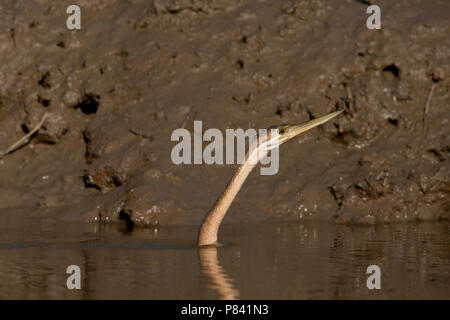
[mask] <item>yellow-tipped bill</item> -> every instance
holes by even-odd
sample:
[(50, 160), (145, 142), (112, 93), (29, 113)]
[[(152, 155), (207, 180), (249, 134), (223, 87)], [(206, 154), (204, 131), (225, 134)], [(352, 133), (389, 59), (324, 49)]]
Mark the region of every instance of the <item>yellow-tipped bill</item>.
[(281, 138), (285, 141), (289, 140), (298, 135), (309, 130), (326, 122), (337, 116), (343, 112), (345, 110), (340, 110), (328, 114), (324, 116), (317, 118), (301, 124), (293, 125), (289, 125), (284, 129), (284, 133)]

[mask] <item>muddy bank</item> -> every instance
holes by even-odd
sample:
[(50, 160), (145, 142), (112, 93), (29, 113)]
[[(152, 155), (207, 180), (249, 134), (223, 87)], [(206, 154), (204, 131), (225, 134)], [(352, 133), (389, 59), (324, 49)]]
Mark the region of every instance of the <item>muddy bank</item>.
[[(50, 220), (113, 221), (123, 219), (131, 223), (154, 226), (199, 222), (215, 201), (237, 167), (227, 165), (173, 165), (169, 154), (175, 143), (170, 141), (171, 131), (184, 126), (192, 132), (194, 120), (203, 120), (203, 128), (265, 128), (276, 124), (301, 122), (340, 108), (346, 108), (345, 114), (281, 147), (279, 173), (274, 176), (259, 176), (259, 169), (252, 173), (231, 208), (226, 221), (277, 219), (319, 219), (364, 223), (448, 219), (450, 208), (449, 114), (450, 6), (445, 0), (377, 2), (382, 11), (382, 30), (372, 31), (366, 28), (366, 5), (358, 1), (151, 1), (81, 1), (82, 31), (67, 31), (65, 24), (67, 3), (59, 1), (11, 1), (0, 3), (0, 151), (4, 150), (34, 127), (46, 111), (50, 117), (30, 143), (0, 160), (0, 214), (4, 220), (46, 216)], [(428, 113), (423, 112), (432, 86), (434, 86)]]

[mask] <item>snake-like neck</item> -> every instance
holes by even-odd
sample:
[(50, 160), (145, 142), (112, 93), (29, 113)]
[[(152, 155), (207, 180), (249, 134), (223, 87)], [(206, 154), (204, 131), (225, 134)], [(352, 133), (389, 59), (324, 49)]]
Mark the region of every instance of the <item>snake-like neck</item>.
[(199, 231), (198, 239), (198, 243), (200, 246), (213, 245), (217, 244), (218, 232), (222, 221), (235, 197), (241, 188), (246, 179), (256, 164), (251, 161), (248, 158), (238, 169), (228, 184), (226, 188), (210, 212), (205, 217)]
[(245, 161), (238, 169), (215, 205), (211, 211), (206, 216), (200, 228), (198, 239), (199, 246), (213, 245), (217, 245), (217, 237), (220, 225), (228, 209), (248, 176), (259, 160), (265, 156), (267, 152), (298, 135), (330, 120), (343, 112), (345, 110), (339, 110), (318, 118), (300, 124), (292, 125), (283, 125), (276, 127), (280, 130), (273, 129), (265, 134), (258, 137), (257, 141), (251, 144), (250, 150), (246, 155)]

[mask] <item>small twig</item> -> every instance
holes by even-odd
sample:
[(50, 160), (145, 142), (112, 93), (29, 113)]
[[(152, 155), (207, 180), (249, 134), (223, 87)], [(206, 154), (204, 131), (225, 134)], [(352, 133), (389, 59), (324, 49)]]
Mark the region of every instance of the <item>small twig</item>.
[(48, 116), (48, 113), (45, 113), (40, 121), (33, 130), (32, 130), (9, 147), (4, 153), (0, 154), (0, 159), (1, 159), (8, 154), (12, 152), (27, 142), (29, 138), (33, 135), (41, 128), (45, 121)]
[(10, 30), (10, 36), (12, 40), (13, 44), (15, 48), (17, 47), (16, 42), (15, 34), (15, 30), (16, 29), (12, 28)]
[(431, 87), (430, 92), (428, 96), (426, 104), (424, 108), (423, 119), (423, 131), (426, 132), (427, 126), (427, 122), (426, 122), (428, 111), (429, 113), (430, 104), (431, 100), (436, 84), (433, 84)]
[(144, 134), (137, 131), (133, 129), (129, 129), (129, 132), (134, 135), (149, 140), (151, 143), (153, 140), (153, 136)]
[(346, 87), (347, 91), (347, 96), (350, 101), (352, 101), (353, 97), (352, 92), (350, 87)]
[(351, 88), (347, 86), (346, 88), (347, 90), (348, 107), (348, 108), (351, 114), (353, 114), (354, 104), (353, 96), (352, 93)]
[[(190, 115), (189, 111), (190, 113), (191, 108), (189, 107), (187, 114), (184, 121), (183, 122), (181, 126), (181, 128), (185, 129), (187, 124), (190, 119), (191, 119)], [(197, 111), (196, 113), (195, 109), (193, 113), (193, 118), (195, 119)]]

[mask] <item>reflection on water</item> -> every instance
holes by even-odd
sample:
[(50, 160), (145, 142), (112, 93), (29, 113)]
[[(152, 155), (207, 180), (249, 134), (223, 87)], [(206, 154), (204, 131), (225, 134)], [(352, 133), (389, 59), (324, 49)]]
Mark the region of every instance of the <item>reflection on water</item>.
[[(197, 226), (169, 227), (158, 229), (135, 229), (131, 233), (116, 226), (78, 225), (63, 226), (34, 223), (26, 227), (0, 224), (0, 299), (128, 299), (389, 299), (450, 298), (449, 251), (449, 223), (396, 224), (375, 226), (346, 226), (320, 223), (270, 222), (256, 224), (223, 225), (220, 236), (230, 244), (216, 248), (197, 248), (195, 241), (197, 233)], [(67, 278), (66, 267), (73, 264), (78, 265), (82, 272), (82, 290), (68, 290), (65, 286)], [(366, 268), (373, 264), (381, 267), (381, 290), (368, 290)]]
[(218, 298), (224, 300), (236, 300), (239, 296), (239, 292), (234, 287), (232, 281), (220, 265), (217, 255), (218, 247), (203, 247), (198, 249), (199, 255), (199, 259), (202, 271), (211, 281), (212, 287), (218, 292)]

